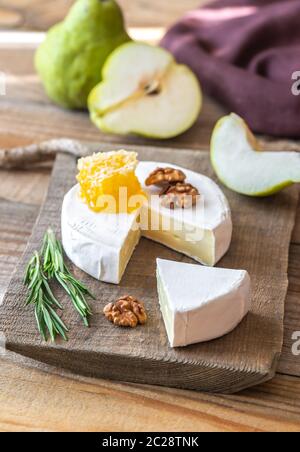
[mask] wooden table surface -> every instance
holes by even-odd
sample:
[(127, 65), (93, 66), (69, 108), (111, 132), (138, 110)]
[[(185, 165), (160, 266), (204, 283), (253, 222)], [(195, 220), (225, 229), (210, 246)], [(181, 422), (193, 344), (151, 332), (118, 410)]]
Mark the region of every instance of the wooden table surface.
[[(0, 29), (46, 30), (55, 23), (65, 16), (69, 8), (74, 2), (73, 0), (0, 0)], [(208, 0), (140, 0), (117, 0), (123, 10), (128, 24), (132, 27), (151, 27), (159, 25), (168, 26), (178, 19), (183, 13), (189, 9), (195, 8), (201, 4), (208, 3)]]
[[(46, 372), (42, 369), (32, 369), (0, 357), (0, 430), (5, 431), (230, 431), (300, 431), (300, 357), (292, 354), (292, 334), (300, 328), (300, 208), (290, 251), (289, 276), (290, 285), (286, 305), (285, 334), (283, 352), (276, 378), (268, 383), (233, 396), (212, 395), (186, 391), (112, 382), (101, 380), (82, 380), (74, 376)], [(7, 94), (0, 98), (0, 147), (21, 145), (59, 136), (67, 136), (87, 140), (120, 142), (120, 138), (103, 135), (91, 125), (86, 114), (65, 112), (50, 104), (44, 94), (33, 68), (33, 56), (35, 44), (24, 44), (24, 36), (14, 36), (11, 43), (0, 37), (0, 71), (6, 72)], [(46, 193), (51, 166), (47, 165), (43, 168), (27, 171), (0, 171), (0, 300), (28, 239), (40, 205)], [(58, 19), (57, 12), (61, 13), (71, 1), (56, 0), (45, 2), (34, 0), (0, 1), (0, 27), (14, 28), (42, 29)], [(164, 26), (174, 20), (185, 9), (199, 4), (199, 0), (176, 1), (169, 2), (121, 0), (131, 25), (136, 27), (149, 26)], [(211, 130), (217, 118), (224, 113), (223, 109), (210, 99), (205, 99), (203, 112), (196, 126), (179, 139), (159, 144), (195, 150), (208, 149)], [(146, 143), (141, 138), (132, 138), (125, 141), (132, 143)], [(13, 22), (13, 13), (20, 14), (21, 20)]]

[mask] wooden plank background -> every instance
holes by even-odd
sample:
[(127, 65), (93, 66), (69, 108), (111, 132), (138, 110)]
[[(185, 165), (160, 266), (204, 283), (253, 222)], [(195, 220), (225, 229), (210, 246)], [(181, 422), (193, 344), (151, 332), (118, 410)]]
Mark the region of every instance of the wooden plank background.
[[(63, 18), (75, 0), (0, 0), (0, 29), (7, 29), (46, 30), (51, 26)], [(117, 0), (124, 12), (127, 23), (132, 27), (147, 27), (168, 26), (178, 19), (187, 10), (209, 2), (204, 0), (156, 0), (152, 1), (138, 0)]]
[[(82, 380), (68, 374), (61, 375), (46, 373), (44, 368), (33, 370), (0, 357), (0, 431), (70, 430), (99, 431), (130, 430), (167, 431), (300, 431), (300, 357), (291, 355), (292, 333), (300, 330), (300, 209), (291, 247), (289, 269), (290, 287), (286, 304), (285, 341), (278, 375), (273, 381), (234, 396), (215, 396), (192, 392), (115, 383), (101, 380)], [(0, 47), (0, 69), (8, 74), (8, 95), (0, 99), (0, 146), (6, 147), (30, 143), (40, 139), (62, 135), (89, 140), (112, 140), (102, 135), (90, 124), (87, 115), (66, 113), (48, 104), (34, 72), (32, 61), (33, 48), (20, 46)], [(46, 166), (40, 169), (21, 172), (0, 172), (0, 285), (2, 294), (28, 239), (38, 208), (44, 197), (48, 185), (50, 168)], [(40, 30), (46, 28), (63, 15), (69, 0), (0, 0), (0, 28)], [(130, 25), (138, 27), (151, 26), (165, 26), (173, 22), (187, 7), (200, 5), (200, 0), (171, 1), (151, 0), (121, 0)], [(208, 148), (210, 132), (217, 117), (223, 113), (223, 109), (208, 98), (205, 103), (203, 113), (193, 130), (168, 145), (193, 149)], [(44, 116), (40, 119), (38, 106), (44, 106)]]

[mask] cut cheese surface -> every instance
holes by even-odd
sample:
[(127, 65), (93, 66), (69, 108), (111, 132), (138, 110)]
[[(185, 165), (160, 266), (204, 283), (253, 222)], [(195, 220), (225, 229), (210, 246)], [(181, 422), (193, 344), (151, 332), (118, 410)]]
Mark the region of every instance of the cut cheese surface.
[[(154, 222), (154, 228), (148, 221), (148, 226), (142, 230), (142, 235), (188, 256), (205, 265), (214, 266), (223, 256), (227, 252), (231, 242), (232, 234), (232, 224), (230, 208), (226, 197), (214, 181), (204, 175), (165, 163), (147, 162), (139, 162), (136, 172), (143, 190), (152, 202), (142, 210), (151, 209), (147, 216)], [(159, 195), (161, 188), (156, 186), (146, 187), (145, 181), (149, 174), (158, 167), (171, 167), (181, 169), (186, 174), (186, 181), (199, 190), (200, 198), (194, 208), (172, 210), (161, 206)]]
[(79, 192), (79, 186), (77, 185), (69, 191), (64, 200), (62, 210), (62, 239), (64, 248), (67, 255), (76, 266), (95, 278), (105, 282), (117, 284), (120, 282), (124, 272), (134, 250), (140, 239), (140, 231), (137, 225), (137, 219), (140, 211), (138, 210), (130, 214), (117, 214), (95, 213), (80, 199)]
[(251, 304), (251, 284), (249, 275), (246, 271), (204, 267), (199, 265), (188, 264), (158, 259), (157, 264), (157, 275), (159, 299), (162, 313), (171, 347), (180, 347), (195, 343), (207, 341), (218, 338), (232, 331), (242, 320), (249, 311)]

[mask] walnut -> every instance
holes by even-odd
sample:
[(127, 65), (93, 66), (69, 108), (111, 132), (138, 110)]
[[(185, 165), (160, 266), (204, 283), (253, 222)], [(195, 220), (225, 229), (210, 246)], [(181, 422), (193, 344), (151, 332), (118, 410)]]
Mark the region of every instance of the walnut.
[(147, 316), (146, 311), (142, 302), (131, 296), (127, 295), (119, 299), (114, 303), (110, 303), (104, 308), (103, 312), (106, 318), (111, 322), (118, 326), (135, 328), (139, 324), (144, 325), (147, 320)]
[(159, 185), (159, 186), (172, 183), (183, 182), (186, 180), (186, 175), (180, 170), (174, 168), (170, 168), (169, 167), (165, 168), (158, 168), (151, 173), (148, 177), (145, 182), (146, 186), (155, 185)]
[(171, 209), (175, 209), (175, 207), (184, 209), (189, 208), (196, 204), (197, 198), (199, 195), (199, 191), (195, 187), (188, 183), (178, 183), (174, 185), (170, 185), (160, 193), (161, 199), (162, 197), (161, 203), (163, 207), (166, 207)]

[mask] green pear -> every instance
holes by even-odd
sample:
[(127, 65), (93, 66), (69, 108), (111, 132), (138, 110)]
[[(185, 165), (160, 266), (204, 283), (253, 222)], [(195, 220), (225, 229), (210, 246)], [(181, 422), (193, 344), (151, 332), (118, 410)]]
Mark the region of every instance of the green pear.
[(230, 189), (241, 194), (256, 197), (268, 196), (278, 192), (284, 188), (300, 181), (300, 153), (294, 152), (271, 152), (263, 151), (259, 143), (243, 119), (234, 113), (219, 120), (213, 132), (211, 143), (211, 161), (214, 169), (221, 182)]
[(173, 56), (167, 51), (161, 48), (135, 42), (124, 44), (114, 51), (109, 57), (103, 68), (103, 81), (94, 88), (89, 97), (88, 103), (92, 121), (103, 131), (124, 135), (133, 133), (147, 137), (165, 139), (174, 137), (184, 132), (192, 126), (198, 117), (202, 104), (202, 95), (198, 80), (192, 71), (186, 66), (177, 64)]
[(111, 52), (120, 45), (130, 40), (125, 30), (122, 12), (114, 0), (77, 0), (64, 21), (54, 26), (48, 33), (45, 40), (38, 48), (35, 59), (36, 68), (44, 84), (47, 94), (53, 101), (61, 106), (72, 109), (83, 109), (87, 107), (87, 99), (92, 88), (100, 82), (103, 64)]

